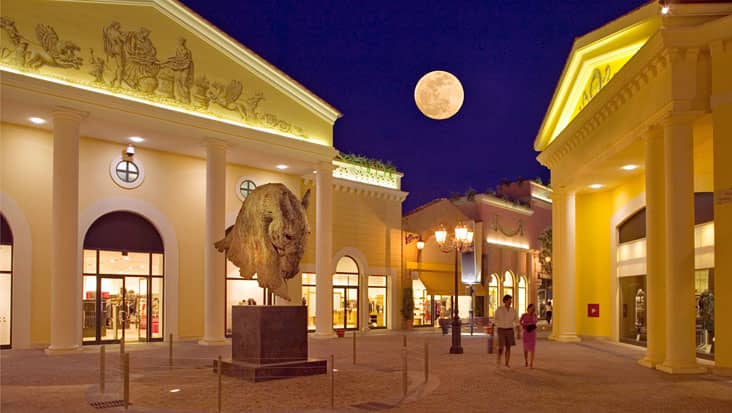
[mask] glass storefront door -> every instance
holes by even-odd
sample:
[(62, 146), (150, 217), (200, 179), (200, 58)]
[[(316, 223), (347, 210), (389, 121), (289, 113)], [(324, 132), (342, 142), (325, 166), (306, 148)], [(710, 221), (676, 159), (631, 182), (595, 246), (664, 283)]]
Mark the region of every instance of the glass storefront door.
[(162, 254), (128, 253), (109, 251), (84, 250), (84, 269), (82, 295), (82, 335), (84, 344), (107, 343), (116, 343), (123, 339), (128, 342), (159, 340), (163, 338), (162, 327), (163, 295)]
[(333, 306), (333, 328), (356, 329), (358, 328), (358, 287), (333, 287), (333, 297), (334, 301)]

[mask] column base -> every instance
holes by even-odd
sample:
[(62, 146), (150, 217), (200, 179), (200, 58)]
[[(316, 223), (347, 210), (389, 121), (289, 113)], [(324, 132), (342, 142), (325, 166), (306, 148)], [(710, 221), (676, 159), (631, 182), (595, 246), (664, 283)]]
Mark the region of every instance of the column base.
[(658, 364), (655, 368), (660, 371), (670, 374), (703, 374), (708, 372), (708, 368), (696, 364), (678, 365), (665, 362), (662, 364)]
[(658, 362), (651, 359), (646, 356), (638, 361), (637, 363), (642, 366), (653, 369), (654, 368), (659, 364)]
[(338, 337), (334, 331), (322, 332), (317, 332), (317, 331), (310, 334), (308, 336), (314, 339), (326, 339)]
[(229, 344), (229, 341), (224, 338), (225, 339), (207, 339), (205, 338), (198, 341), (199, 346), (200, 345), (209, 346), (216, 346), (225, 345)]
[(548, 336), (549, 340), (566, 343), (571, 343), (580, 342), (581, 338), (575, 334), (561, 334), (559, 335), (552, 335)]
[(719, 376), (730, 377), (732, 377), (732, 368), (728, 367), (713, 367), (712, 369), (712, 373)]
[(43, 351), (48, 355), (60, 355), (77, 353), (82, 351), (81, 346), (77, 345), (67, 347), (58, 347), (50, 346)]

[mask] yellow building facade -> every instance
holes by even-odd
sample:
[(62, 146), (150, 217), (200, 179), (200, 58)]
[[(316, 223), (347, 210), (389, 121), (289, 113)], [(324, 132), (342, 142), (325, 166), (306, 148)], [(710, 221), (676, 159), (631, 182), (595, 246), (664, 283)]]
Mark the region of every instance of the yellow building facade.
[(540, 162), (551, 169), (553, 200), (554, 325), (551, 338), (561, 341), (577, 341), (582, 336), (593, 336), (645, 346), (647, 350), (641, 364), (671, 373), (694, 373), (706, 370), (708, 358), (718, 373), (732, 370), (732, 332), (728, 317), (732, 304), (732, 167), (726, 158), (732, 151), (732, 7), (729, 2), (682, 2), (652, 2), (576, 39), (534, 145)]
[(368, 329), (396, 327), (401, 273), (401, 205), (407, 194), (401, 191), (401, 173), (377, 163), (360, 162), (341, 156), (333, 146), (333, 124), (342, 114), (301, 85), (174, 0), (102, 1), (10, 1), (2, 2), (0, 64), (3, 121), (0, 125), (0, 214), (3, 223), (0, 244), (0, 345), (13, 348), (46, 347), (50, 353), (77, 349), (81, 344), (126, 341), (155, 341), (175, 337), (199, 339), (202, 344), (222, 343), (230, 330), (230, 305), (262, 303), (267, 299), (255, 281), (238, 278), (238, 271), (212, 246), (234, 222), (242, 201), (254, 187), (278, 181), (301, 198), (309, 188), (313, 194), (308, 212), (311, 231), (301, 265), (302, 274), (288, 282), (290, 301), (274, 300), (277, 305), (308, 305), (310, 327), (318, 336), (331, 336), (334, 328)]

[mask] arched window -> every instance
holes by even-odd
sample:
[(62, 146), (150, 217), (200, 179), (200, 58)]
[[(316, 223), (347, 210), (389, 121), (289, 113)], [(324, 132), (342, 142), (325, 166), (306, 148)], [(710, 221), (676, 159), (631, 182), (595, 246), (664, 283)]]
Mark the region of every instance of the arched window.
[(358, 308), (359, 310), (359, 269), (357, 264), (353, 258), (344, 255), (338, 262), (336, 268), (336, 272), (333, 277), (333, 328), (354, 329), (358, 329), (359, 325)]
[(82, 315), (83, 343), (88, 344), (127, 341), (155, 341), (163, 339), (164, 302), (164, 250), (162, 240), (156, 228), (145, 218), (132, 212), (117, 211), (101, 216), (91, 226), (84, 237), (82, 297), (83, 308)]
[(0, 348), (11, 348), (12, 303), (13, 248), (13, 235), (9, 225), (4, 216), (0, 213)]
[(499, 292), (498, 275), (496, 274), (491, 274), (490, 279), (488, 284), (489, 302), (489, 316), (493, 317), (498, 306), (499, 300), (498, 296)]
[(518, 280), (518, 283), (517, 306), (516, 308), (519, 315), (520, 315), (526, 312), (528, 295), (527, 292), (527, 286), (526, 277), (520, 276)]
[(514, 306), (516, 302), (516, 298), (514, 292), (514, 280), (511, 271), (505, 271), (504, 275), (503, 286), (503, 296), (507, 295), (511, 295), (514, 299)]

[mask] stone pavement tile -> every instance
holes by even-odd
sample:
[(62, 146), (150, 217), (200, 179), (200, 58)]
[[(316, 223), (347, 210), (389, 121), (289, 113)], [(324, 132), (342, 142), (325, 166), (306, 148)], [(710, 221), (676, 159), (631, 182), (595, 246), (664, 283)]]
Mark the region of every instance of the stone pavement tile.
[[(511, 369), (496, 368), (495, 355), (486, 353), (487, 335), (463, 336), (464, 355), (448, 354), (451, 338), (429, 330), (404, 333), (357, 334), (357, 365), (352, 365), (352, 338), (310, 339), (310, 357), (323, 358), (335, 357), (335, 411), (492, 411), (496, 409), (511, 411), (667, 411), (732, 411), (732, 384), (729, 379), (713, 375), (673, 376), (639, 366), (643, 349), (596, 340), (565, 344), (539, 339), (535, 369), (524, 368), (521, 346), (514, 347)], [(218, 356), (230, 357), (230, 346), (209, 347), (190, 342), (178, 342), (175, 347), (175, 364), (172, 369), (167, 366), (167, 344), (155, 343), (127, 346), (131, 360), (131, 412), (216, 412), (217, 378), (212, 369), (212, 361)], [(88, 403), (99, 399), (96, 391), (98, 347), (92, 346), (72, 355), (48, 356), (38, 350), (2, 351), (2, 412), (27, 411), (123, 411), (119, 408), (95, 410)], [(330, 376), (313, 376), (259, 383), (251, 383), (223, 376), (223, 408), (224, 412), (253, 411), (271, 412), (330, 411)], [(112, 345), (107, 352), (107, 397), (112, 400), (120, 397), (119, 356)], [(402, 397), (402, 342), (406, 334), (409, 384), (407, 398)], [(429, 344), (430, 380), (424, 385), (425, 343)]]

